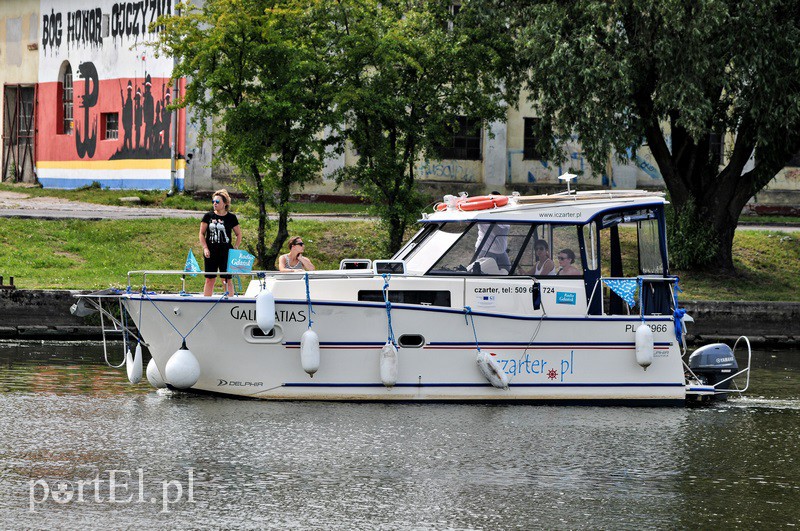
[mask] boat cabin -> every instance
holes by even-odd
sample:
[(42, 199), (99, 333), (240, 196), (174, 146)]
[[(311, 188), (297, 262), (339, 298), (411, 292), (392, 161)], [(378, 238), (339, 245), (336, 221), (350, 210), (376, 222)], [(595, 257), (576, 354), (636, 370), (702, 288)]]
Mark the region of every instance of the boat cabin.
[[(673, 278), (669, 276), (663, 194), (646, 192), (584, 192), (565, 195), (514, 197), (505, 207), (465, 212), (452, 207), (427, 215), (422, 221), (423, 227), (392, 259), (404, 261), (407, 274), (429, 277), (475, 276), (482, 277), (534, 277), (539, 297), (562, 310), (587, 315), (622, 315), (643, 313), (647, 315), (673, 315)], [(625, 302), (625, 290), (640, 289), (644, 307), (631, 306)]]

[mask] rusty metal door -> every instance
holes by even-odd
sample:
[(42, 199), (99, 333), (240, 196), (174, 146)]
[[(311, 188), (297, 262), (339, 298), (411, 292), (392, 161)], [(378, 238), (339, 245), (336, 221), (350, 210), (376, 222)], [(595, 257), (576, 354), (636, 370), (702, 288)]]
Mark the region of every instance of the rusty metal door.
[(3, 156), (1, 180), (5, 182), (23, 182), (36, 183), (36, 178), (34, 170), (35, 160), (35, 151), (34, 147), (36, 115), (36, 85), (4, 85), (3, 128)]

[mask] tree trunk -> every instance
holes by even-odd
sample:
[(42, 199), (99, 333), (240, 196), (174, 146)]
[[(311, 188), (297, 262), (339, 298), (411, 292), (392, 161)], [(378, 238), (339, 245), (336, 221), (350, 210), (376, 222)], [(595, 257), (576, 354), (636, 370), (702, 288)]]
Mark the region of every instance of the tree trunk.
[(288, 205), (290, 198), (290, 188), (293, 178), (291, 167), (294, 157), (288, 149), (283, 149), (281, 156), (283, 160), (282, 166), (283, 170), (279, 181), (278, 222), (278, 228), (276, 236), (266, 254), (266, 259), (270, 269), (279, 269), (275, 266), (277, 258), (280, 256), (282, 246), (289, 236), (288, 227)]
[(266, 202), (267, 198), (263, 179), (257, 167), (252, 164), (251, 169), (256, 187), (257, 193), (258, 223), (258, 229), (256, 247), (256, 253), (257, 259), (262, 269), (267, 269), (267, 260), (265, 244), (266, 232), (266, 227), (268, 223), (268, 219), (266, 209)]
[(389, 253), (393, 255), (395, 253), (402, 247), (405, 230), (405, 223), (401, 216), (393, 211), (389, 217)]

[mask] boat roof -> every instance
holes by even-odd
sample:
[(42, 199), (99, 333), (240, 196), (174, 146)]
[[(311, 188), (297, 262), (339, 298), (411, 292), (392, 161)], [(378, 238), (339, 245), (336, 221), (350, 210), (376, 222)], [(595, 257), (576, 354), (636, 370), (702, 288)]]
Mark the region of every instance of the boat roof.
[(609, 191), (592, 191), (525, 196), (517, 195), (508, 196), (509, 200), (507, 206), (475, 211), (462, 211), (456, 208), (449, 208), (431, 213), (424, 213), (421, 223), (434, 223), (452, 221), (477, 221), (517, 223), (538, 222), (577, 224), (586, 223), (602, 213), (607, 212), (657, 206), (662, 206), (668, 203), (663, 192), (639, 190)]

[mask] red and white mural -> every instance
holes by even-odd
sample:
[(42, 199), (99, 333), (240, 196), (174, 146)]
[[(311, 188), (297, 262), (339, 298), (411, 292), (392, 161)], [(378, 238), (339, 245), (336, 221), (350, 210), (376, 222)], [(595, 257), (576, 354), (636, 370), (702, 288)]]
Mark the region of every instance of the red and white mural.
[(173, 64), (172, 58), (157, 55), (145, 44), (155, 39), (158, 28), (151, 27), (162, 14), (172, 14), (173, 0), (145, 0), (121, 2), (98, 0), (42, 0), (41, 9), (37, 141), (37, 174), (39, 182), (45, 187), (74, 188), (97, 182), (105, 188), (124, 189), (168, 189), (173, 185), (182, 190), (185, 164), (185, 110), (169, 110), (169, 105), (184, 91), (183, 81), (170, 81)]

